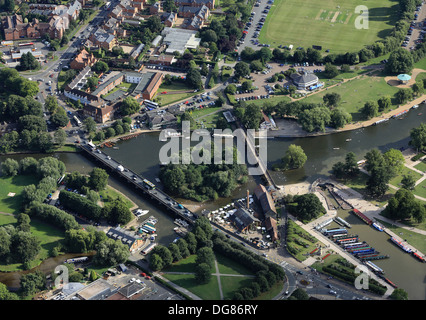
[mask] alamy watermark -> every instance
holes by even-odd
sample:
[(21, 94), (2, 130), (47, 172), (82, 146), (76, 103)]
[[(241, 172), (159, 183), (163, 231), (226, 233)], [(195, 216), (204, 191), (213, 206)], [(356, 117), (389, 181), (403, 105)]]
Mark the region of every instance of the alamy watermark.
[(368, 7), (364, 5), (359, 5), (355, 7), (355, 13), (360, 15), (356, 17), (355, 22), (355, 28), (359, 30), (362, 29), (369, 29), (369, 14)]
[[(213, 139), (209, 130), (205, 129), (198, 129), (190, 131), (190, 121), (183, 121), (181, 134), (179, 135), (176, 130), (172, 129), (163, 130), (160, 134), (160, 139), (171, 139), (160, 149), (159, 156), (159, 160), (161, 164), (211, 164), (213, 159), (213, 164), (232, 164), (236, 161), (237, 164), (249, 164), (248, 169), (249, 175), (262, 175), (266, 173), (267, 150), (267, 130), (263, 129), (258, 130), (250, 129), (246, 132), (242, 129), (237, 129), (233, 131), (229, 129), (213, 129)], [(234, 159), (233, 146), (236, 138), (237, 159)], [(191, 147), (191, 142), (198, 142), (196, 145)]]
[(354, 285), (356, 289), (361, 290), (361, 289), (368, 290), (369, 286), (370, 271), (368, 269), (365, 265), (358, 265), (355, 269), (355, 274), (360, 274), (356, 277)]

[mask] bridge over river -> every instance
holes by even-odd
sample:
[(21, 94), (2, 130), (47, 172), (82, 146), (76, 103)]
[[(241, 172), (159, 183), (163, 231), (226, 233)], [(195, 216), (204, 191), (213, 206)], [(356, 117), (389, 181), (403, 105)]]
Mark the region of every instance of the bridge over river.
[(197, 217), (197, 214), (189, 210), (182, 205), (177, 203), (174, 199), (158, 188), (151, 182), (127, 168), (97, 148), (92, 144), (82, 144), (80, 147), (88, 157), (100, 163), (115, 174), (120, 177), (133, 186), (155, 203), (160, 206), (167, 209), (168, 212), (175, 215), (193, 225)]

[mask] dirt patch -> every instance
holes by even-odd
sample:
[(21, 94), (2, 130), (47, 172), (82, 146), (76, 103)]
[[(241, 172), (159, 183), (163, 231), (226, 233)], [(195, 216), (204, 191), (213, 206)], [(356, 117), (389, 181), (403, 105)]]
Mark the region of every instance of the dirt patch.
[(333, 24), (336, 20), (339, 14), (342, 14), (340, 13), (342, 12), (339, 11), (335, 12), (335, 13), (332, 19), (331, 20), (331, 21)]

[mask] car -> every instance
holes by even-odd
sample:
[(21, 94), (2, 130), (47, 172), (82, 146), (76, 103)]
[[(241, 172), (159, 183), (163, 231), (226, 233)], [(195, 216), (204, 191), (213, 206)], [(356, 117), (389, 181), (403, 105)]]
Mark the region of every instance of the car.
[(299, 270), (295, 272), (299, 274), (302, 275), (303, 275), (303, 272)]
[(330, 290), (329, 293), (335, 295), (337, 295), (337, 292), (333, 290)]

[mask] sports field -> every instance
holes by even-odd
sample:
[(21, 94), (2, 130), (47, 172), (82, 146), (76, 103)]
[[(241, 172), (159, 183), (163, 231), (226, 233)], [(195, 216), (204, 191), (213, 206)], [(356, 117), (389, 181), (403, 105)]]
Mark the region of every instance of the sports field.
[[(293, 45), (295, 49), (300, 46), (306, 48), (316, 45), (322, 46), (323, 51), (329, 49), (331, 53), (344, 53), (358, 50), (388, 35), (398, 18), (398, 3), (391, 0), (325, 0), (321, 1), (315, 0), (275, 0), (268, 14), (263, 28), (260, 33), (259, 39), (260, 43), (266, 43), (274, 47), (281, 45)], [(356, 29), (355, 24), (361, 13), (356, 13), (355, 8), (359, 5), (368, 6), (368, 29)]]

